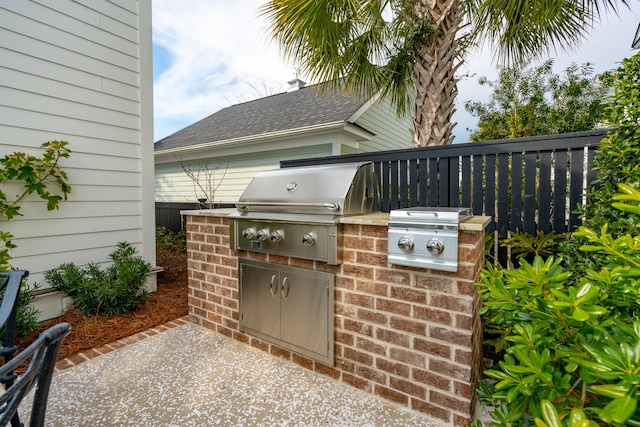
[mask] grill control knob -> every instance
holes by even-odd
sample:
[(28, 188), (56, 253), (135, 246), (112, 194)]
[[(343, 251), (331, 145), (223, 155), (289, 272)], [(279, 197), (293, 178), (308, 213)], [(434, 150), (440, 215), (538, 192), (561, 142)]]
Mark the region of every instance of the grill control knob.
[(414, 247), (414, 242), (412, 238), (408, 236), (404, 236), (399, 239), (397, 244), (398, 246), (402, 251), (409, 252), (413, 251)]
[(431, 240), (427, 242), (426, 249), (431, 253), (435, 255), (437, 255), (441, 254), (444, 250), (444, 244), (441, 239), (436, 238), (432, 238)]
[(256, 236), (256, 237), (259, 241), (263, 241), (267, 239), (269, 235), (269, 231), (266, 229), (261, 229), (257, 231)]
[(273, 230), (269, 235), (269, 239), (273, 242), (278, 242), (282, 240), (283, 239), (283, 235), (282, 231), (278, 230)]
[(247, 228), (242, 231), (242, 237), (246, 239), (252, 239), (256, 237), (256, 231), (255, 229), (250, 227), (251, 228)]
[(305, 233), (302, 238), (302, 243), (305, 245), (310, 245), (308, 246), (314, 245), (316, 241), (316, 237), (314, 233)]

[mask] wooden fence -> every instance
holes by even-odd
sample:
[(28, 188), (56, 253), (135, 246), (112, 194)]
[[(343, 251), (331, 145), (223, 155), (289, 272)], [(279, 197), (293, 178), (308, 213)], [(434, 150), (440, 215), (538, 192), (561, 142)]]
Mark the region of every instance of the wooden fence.
[[(445, 207), (471, 207), (474, 214), (494, 217), (487, 232), (495, 232), (496, 242), (506, 238), (509, 231), (519, 230), (534, 234), (537, 230), (560, 233), (572, 231), (581, 223), (575, 211), (576, 206), (586, 202), (586, 189), (597, 176), (592, 167), (595, 149), (607, 131), (593, 131), (549, 136), (400, 150), (298, 160), (282, 161), (281, 168), (337, 163), (372, 161), (380, 183), (383, 211), (416, 206)], [(506, 248), (499, 248), (497, 255), (499, 262), (504, 264), (508, 256)]]

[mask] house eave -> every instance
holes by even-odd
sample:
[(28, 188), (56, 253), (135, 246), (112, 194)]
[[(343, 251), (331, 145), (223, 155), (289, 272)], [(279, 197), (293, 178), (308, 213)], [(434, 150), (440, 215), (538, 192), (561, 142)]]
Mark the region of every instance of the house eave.
[(277, 139), (290, 139), (311, 134), (319, 134), (333, 132), (347, 135), (360, 140), (370, 140), (375, 134), (355, 124), (343, 121), (327, 123), (282, 131), (273, 132), (250, 136), (210, 142), (161, 150), (157, 150), (153, 153), (156, 158), (179, 153), (190, 153), (226, 148), (230, 146), (249, 146), (261, 142)]

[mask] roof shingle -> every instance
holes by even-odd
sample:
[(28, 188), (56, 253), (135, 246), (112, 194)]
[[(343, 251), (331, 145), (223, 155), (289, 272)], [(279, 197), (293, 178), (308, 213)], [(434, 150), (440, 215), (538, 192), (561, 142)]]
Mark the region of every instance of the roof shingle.
[(290, 92), (286, 92), (231, 106), (223, 109), (156, 142), (153, 150), (157, 151), (184, 147), (284, 131), (347, 120), (368, 100), (356, 97), (352, 92), (328, 90), (322, 91), (319, 85), (312, 85)]

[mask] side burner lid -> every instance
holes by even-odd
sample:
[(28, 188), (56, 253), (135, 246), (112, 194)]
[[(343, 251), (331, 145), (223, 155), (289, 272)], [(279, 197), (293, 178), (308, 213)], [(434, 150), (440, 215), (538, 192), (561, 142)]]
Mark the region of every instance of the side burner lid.
[(410, 226), (422, 227), (453, 226), (457, 227), (461, 223), (471, 218), (472, 214), (471, 208), (461, 207), (414, 207), (410, 208), (400, 209), (390, 211), (389, 220), (389, 226), (399, 226), (403, 227)]

